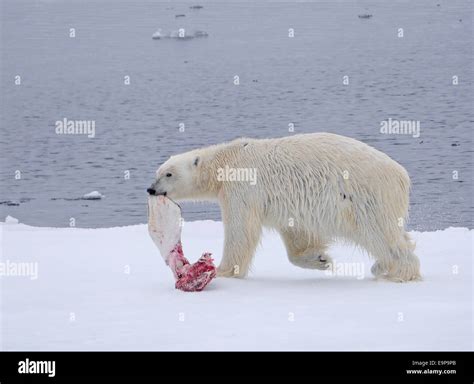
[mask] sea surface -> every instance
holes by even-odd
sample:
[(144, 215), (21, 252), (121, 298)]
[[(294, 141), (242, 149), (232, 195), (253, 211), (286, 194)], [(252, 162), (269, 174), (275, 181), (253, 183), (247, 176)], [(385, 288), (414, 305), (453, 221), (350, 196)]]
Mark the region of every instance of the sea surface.
[[(407, 168), (412, 180), (409, 229), (434, 230), (454, 226), (473, 228), (473, 58), (472, 1), (435, 0), (431, 1), (214, 2), (71, 0), (48, 1), (2, 0), (0, 18), (1, 67), (0, 219), (10, 215), (29, 225), (63, 227), (113, 227), (146, 222), (146, 188), (151, 184), (156, 168), (172, 154), (245, 136), (259, 138), (278, 137), (300, 133), (327, 131), (359, 139), (386, 153)], [(205, 203), (183, 204), (184, 219), (220, 219), (218, 206)], [(57, 134), (57, 121), (92, 121), (95, 125), (94, 138), (83, 134)], [(420, 132), (416, 134), (381, 133), (381, 123), (388, 120), (419, 122)], [(209, 35), (186, 39), (176, 38), (181, 28), (188, 37), (201, 30)], [(99, 200), (84, 200), (80, 197), (95, 190), (104, 196)], [(151, 39), (160, 28), (161, 39)]]

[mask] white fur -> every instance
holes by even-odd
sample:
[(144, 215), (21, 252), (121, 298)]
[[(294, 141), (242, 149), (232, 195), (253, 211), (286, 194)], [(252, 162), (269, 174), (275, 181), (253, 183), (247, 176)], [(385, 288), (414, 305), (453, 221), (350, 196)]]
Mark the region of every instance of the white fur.
[[(404, 228), (408, 213), (410, 180), (405, 169), (385, 154), (357, 140), (329, 133), (314, 133), (275, 139), (241, 139), (173, 156), (158, 169), (154, 186), (159, 194), (165, 192), (171, 199), (216, 200), (220, 203), (225, 230), (225, 240), (223, 256), (219, 269), (220, 276), (246, 276), (264, 226), (276, 229), (282, 235), (291, 263), (304, 268), (327, 269), (332, 261), (326, 253), (327, 246), (336, 239), (344, 239), (366, 249), (376, 260), (372, 270), (376, 277), (383, 277), (396, 281), (420, 280), (418, 257), (413, 254), (414, 246)], [(243, 181), (222, 181), (217, 178), (218, 169), (227, 167), (238, 168), (254, 168), (258, 171), (256, 185)]]

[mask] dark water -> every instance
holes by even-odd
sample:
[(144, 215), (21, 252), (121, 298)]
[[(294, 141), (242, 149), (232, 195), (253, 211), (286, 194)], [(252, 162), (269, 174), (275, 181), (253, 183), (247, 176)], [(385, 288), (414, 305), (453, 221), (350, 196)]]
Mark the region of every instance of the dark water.
[[(108, 227), (146, 222), (145, 193), (157, 168), (169, 155), (242, 136), (262, 138), (288, 135), (288, 123), (294, 123), (296, 133), (328, 131), (357, 138), (385, 152), (409, 169), (413, 185), (410, 228), (421, 230), (441, 229), (451, 226), (473, 227), (472, 141), (473, 113), (472, 1), (361, 2), (353, 1), (307, 3), (201, 2), (203, 9), (191, 10), (190, 3), (139, 1), (1, 1), (1, 74), (2, 104), (0, 158), (1, 163), (0, 216), (12, 215), (27, 224), (41, 226), (68, 226), (72, 217), (78, 227)], [(421, 137), (380, 134), (380, 122), (389, 118), (420, 121)], [(95, 137), (55, 134), (56, 120), (95, 120)], [(180, 28), (208, 31), (209, 37), (182, 41), (174, 39), (151, 40), (152, 35), (159, 28), (166, 32)], [(218, 207), (206, 204), (184, 205), (185, 219), (219, 218)], [(73, 200), (95, 189), (106, 196), (98, 201)], [(234, 75), (240, 76), (240, 86), (233, 85)], [(459, 76), (459, 85), (452, 85), (452, 76)], [(360, 19), (358, 14), (372, 14), (371, 19)], [(15, 85), (15, 75), (21, 75), (21, 85)], [(288, 28), (295, 30), (295, 37), (288, 38)], [(70, 28), (75, 28), (76, 38), (69, 37)], [(342, 84), (344, 75), (349, 76), (349, 85)], [(124, 85), (124, 76), (130, 76), (130, 85)], [(179, 123), (185, 123), (185, 132), (179, 132)], [(398, 28), (403, 28), (404, 36), (398, 38)], [(21, 171), (21, 179), (15, 179), (16, 170)], [(453, 179), (453, 171), (458, 171), (458, 179)], [(127, 170), (131, 178), (123, 178)]]

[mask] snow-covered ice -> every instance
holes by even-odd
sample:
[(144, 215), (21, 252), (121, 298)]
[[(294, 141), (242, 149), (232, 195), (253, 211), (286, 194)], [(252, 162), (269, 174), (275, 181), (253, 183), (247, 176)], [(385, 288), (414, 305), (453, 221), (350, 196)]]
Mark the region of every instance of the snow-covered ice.
[[(299, 269), (288, 263), (283, 245), (275, 232), (267, 232), (257, 253), (251, 275), (246, 279), (215, 279), (203, 292), (191, 293), (174, 290), (174, 279), (148, 234), (146, 225), (104, 229), (44, 228), (0, 223), (1, 263), (37, 263), (37, 279), (9, 275), (1, 277), (1, 348), (7, 350), (472, 350), (472, 258), (473, 230), (454, 228), (434, 232), (412, 233), (417, 242), (417, 252), (422, 262), (423, 282), (402, 284), (374, 280), (370, 274), (370, 259), (354, 247), (338, 245), (329, 250), (339, 265), (362, 265), (364, 278), (360, 274), (331, 276), (321, 271)], [(211, 251), (219, 262), (224, 237), (222, 223), (210, 221), (185, 223), (182, 239), (185, 253), (192, 263), (205, 251)]]

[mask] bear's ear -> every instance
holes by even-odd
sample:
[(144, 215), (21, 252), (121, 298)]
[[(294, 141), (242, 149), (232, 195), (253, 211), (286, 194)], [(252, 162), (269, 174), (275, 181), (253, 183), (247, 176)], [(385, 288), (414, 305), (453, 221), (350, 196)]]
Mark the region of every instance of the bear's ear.
[(193, 165), (196, 166), (198, 165), (200, 158), (197, 156), (194, 161)]

